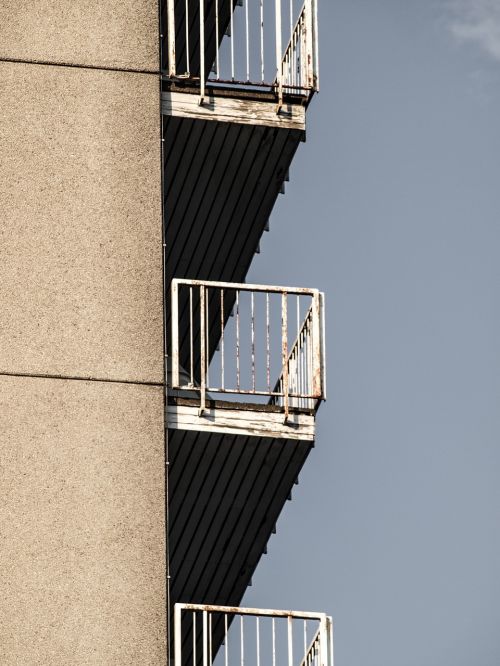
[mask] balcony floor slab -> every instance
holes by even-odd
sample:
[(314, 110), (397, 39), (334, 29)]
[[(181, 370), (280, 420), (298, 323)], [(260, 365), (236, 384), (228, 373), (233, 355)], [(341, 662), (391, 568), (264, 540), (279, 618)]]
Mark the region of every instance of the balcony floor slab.
[(216, 95), (213, 90), (207, 92), (202, 104), (200, 104), (200, 96), (194, 91), (186, 92), (166, 91), (162, 93), (162, 111), (163, 115), (205, 120), (272, 127), (305, 131), (306, 126), (306, 110), (303, 104), (284, 103), (279, 109), (274, 95), (267, 95), (268, 99), (254, 99), (243, 96), (234, 96)]
[(314, 441), (315, 431), (315, 416), (305, 411), (291, 411), (286, 421), (282, 409), (270, 407), (266, 405), (247, 405), (243, 403), (227, 403), (219, 403), (212, 401), (200, 415), (198, 401), (179, 401), (185, 404), (170, 404), (167, 408), (167, 420), (169, 428), (173, 429), (197, 431), (207, 433), (217, 433), (293, 440)]

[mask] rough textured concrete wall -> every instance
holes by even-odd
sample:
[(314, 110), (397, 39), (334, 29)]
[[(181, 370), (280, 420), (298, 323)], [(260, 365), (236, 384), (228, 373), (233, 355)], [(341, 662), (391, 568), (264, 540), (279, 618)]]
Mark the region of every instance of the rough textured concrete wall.
[(0, 58), (65, 63), (153, 71), (158, 70), (158, 0), (87, 0), (83, 3), (72, 0), (3, 0), (0, 4)]
[(158, 77), (148, 75), (0, 62), (0, 372), (12, 372), (156, 382), (162, 382), (162, 298), (160, 132)]
[(161, 388), (111, 383), (35, 378), (0, 377), (0, 492), (1, 499), (0, 596), (0, 663), (4, 666), (84, 666), (164, 665), (165, 661), (165, 583), (164, 466), (162, 398)]

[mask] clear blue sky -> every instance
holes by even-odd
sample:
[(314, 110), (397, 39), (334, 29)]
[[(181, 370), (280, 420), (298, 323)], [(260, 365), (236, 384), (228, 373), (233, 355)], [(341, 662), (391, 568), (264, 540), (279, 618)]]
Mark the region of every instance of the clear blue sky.
[(337, 666), (499, 666), (500, 658), (500, 0), (323, 0), (320, 4), (321, 54), (321, 91), (308, 113), (308, 140), (295, 159), (285, 197), (281, 197), (250, 273), (251, 281), (319, 287), (327, 292), (329, 399), (320, 412), (317, 445), (280, 520), (245, 601), (253, 605), (328, 611), (335, 619)]

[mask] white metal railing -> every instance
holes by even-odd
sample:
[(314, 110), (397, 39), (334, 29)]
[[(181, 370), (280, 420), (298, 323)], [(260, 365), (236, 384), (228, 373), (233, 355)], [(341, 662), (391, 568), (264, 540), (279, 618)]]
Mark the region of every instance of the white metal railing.
[(174, 666), (244, 666), (249, 664), (256, 666), (334, 666), (333, 645), (333, 625), (331, 617), (323, 613), (313, 613), (282, 610), (260, 609), (177, 603), (174, 608)]
[(207, 393), (249, 398), (259, 402), (265, 401), (281, 407), (287, 417), (290, 408), (315, 409), (320, 400), (326, 397), (324, 362), (324, 298), (322, 293), (315, 289), (295, 288), (181, 279), (173, 279), (171, 291), (171, 313), (172, 335), (170, 352), (172, 389), (199, 391), (201, 412), (205, 409)]
[(317, 0), (214, 0), (208, 3), (204, 0), (186, 1), (179, 12), (179, 0), (167, 0), (167, 72), (170, 77), (188, 79), (200, 82), (200, 102), (203, 103), (207, 83), (213, 86), (228, 84), (245, 88), (259, 86), (276, 91), (282, 104), (283, 93), (309, 96), (319, 89), (319, 69)]

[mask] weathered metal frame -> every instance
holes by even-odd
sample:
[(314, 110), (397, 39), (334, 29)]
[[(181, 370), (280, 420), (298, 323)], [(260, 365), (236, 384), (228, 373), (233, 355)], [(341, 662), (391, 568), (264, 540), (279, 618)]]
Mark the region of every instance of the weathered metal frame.
[[(215, 0), (215, 27), (216, 37), (214, 67), (215, 77), (206, 76), (205, 11), (205, 4), (203, 0), (199, 2), (199, 32), (200, 72), (196, 77), (189, 70), (189, 32), (186, 26), (186, 72), (177, 72), (175, 28), (175, 0), (167, 0), (167, 40), (168, 76), (173, 79), (180, 78), (197, 82), (199, 86), (199, 105), (204, 105), (207, 92), (207, 84), (226, 85), (234, 89), (241, 88), (263, 87), (273, 89), (278, 97), (277, 111), (282, 111), (284, 93), (308, 98), (319, 89), (318, 11), (317, 0), (305, 0), (295, 24), (292, 23), (292, 6), (290, 2), (290, 38), (284, 52), (282, 46), (282, 35), (283, 15), (282, 0), (274, 0), (275, 8), (275, 78), (273, 82), (264, 82), (264, 25), (262, 0), (260, 6), (260, 81), (250, 81), (250, 37), (248, 11), (248, 0), (231, 1), (229, 38), (230, 42), (230, 66), (231, 76), (229, 80), (220, 77), (220, 51), (219, 0)], [(245, 7), (245, 33), (244, 44), (246, 56), (246, 79), (238, 80), (235, 75), (235, 55), (233, 13), (236, 3)]]
[[(317, 289), (183, 279), (173, 279), (171, 287), (171, 383), (173, 389), (188, 390), (195, 388), (200, 394), (200, 415), (206, 410), (206, 392), (235, 395), (267, 396), (273, 404), (281, 406), (287, 420), (291, 406), (315, 409), (321, 400), (326, 399), (324, 324), (324, 295)], [(221, 344), (224, 354), (224, 291), (236, 292), (237, 334), (236, 362), (237, 388), (225, 387), (223, 356), (221, 371), (221, 386), (210, 386), (209, 375), (209, 334), (208, 301), (205, 295), (208, 289), (220, 290), (221, 316), (220, 324)], [(255, 385), (255, 375), (253, 297), (254, 293), (266, 293), (267, 327), (269, 326), (269, 294), (281, 295), (281, 373), (272, 391), (269, 376), (269, 336), (267, 342), (266, 370), (268, 379), (268, 390), (257, 389)], [(252, 301), (252, 389), (241, 389), (239, 378), (239, 292), (250, 292)], [(179, 296), (179, 291), (182, 286), (190, 288), (190, 311), (189, 331), (191, 364), (190, 371), (191, 382), (185, 385), (180, 382)], [(301, 327), (297, 325), (297, 338), (290, 348), (288, 342), (288, 296), (311, 296), (311, 304)], [(195, 387), (193, 379), (193, 324), (192, 293), (193, 288), (199, 289), (200, 337), (199, 347), (200, 357), (200, 369), (199, 386)], [(290, 369), (299, 352), (304, 356), (306, 345), (299, 349), (304, 326), (308, 326), (307, 351), (307, 370), (304, 382), (296, 381), (292, 389), (290, 385)], [(297, 368), (292, 375), (297, 378)], [(309, 390), (300, 389), (305, 385)]]
[[(196, 613), (202, 613), (202, 638), (203, 666), (211, 666), (213, 661), (212, 647), (212, 614), (220, 614), (224, 615), (224, 637), (226, 646), (229, 626), (228, 617), (240, 616), (240, 635), (241, 639), (240, 648), (241, 666), (244, 662), (243, 635), (243, 621), (244, 616), (257, 618), (256, 631), (257, 659), (260, 663), (259, 630), (259, 618), (271, 618), (272, 624), (272, 663), (276, 664), (275, 651), (275, 619), (287, 619), (287, 646), (288, 666), (294, 666), (293, 653), (293, 623), (297, 620), (304, 620), (304, 656), (298, 666), (334, 666), (333, 631), (333, 622), (331, 617), (324, 613), (307, 612), (286, 610), (250, 608), (201, 604), (177, 603), (174, 608), (174, 666), (184, 666), (182, 662), (182, 613), (188, 611), (193, 612), (193, 637), (196, 633)], [(308, 646), (306, 640), (306, 621), (318, 621), (318, 628)], [(193, 664), (196, 664), (196, 642), (193, 638)], [(227, 650), (225, 656), (225, 664), (228, 666)]]

